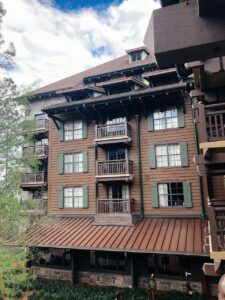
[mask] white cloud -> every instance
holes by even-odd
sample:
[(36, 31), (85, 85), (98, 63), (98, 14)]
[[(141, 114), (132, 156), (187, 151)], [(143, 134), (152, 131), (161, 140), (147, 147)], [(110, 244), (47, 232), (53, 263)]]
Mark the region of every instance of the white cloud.
[(3, 21), (3, 33), (5, 40), (13, 42), (16, 48), (17, 54), (15, 61), (17, 67), (11, 76), (15, 79), (18, 84), (28, 84), (41, 79), (44, 85), (45, 84), (55, 81), (124, 54), (126, 50), (136, 47), (141, 46), (145, 32), (152, 10), (158, 7), (156, 3), (152, 0), (125, 0), (118, 6), (112, 6), (103, 11), (96, 11), (90, 8), (74, 11), (64, 12), (56, 8), (51, 5), (52, 1), (46, 0), (41, 3), (37, 0), (4, 0), (2, 1), (7, 13)]

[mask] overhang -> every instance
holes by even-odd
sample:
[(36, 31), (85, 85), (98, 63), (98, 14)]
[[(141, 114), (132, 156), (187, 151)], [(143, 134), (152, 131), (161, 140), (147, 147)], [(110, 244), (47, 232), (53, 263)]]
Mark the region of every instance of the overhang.
[(207, 221), (199, 218), (147, 218), (136, 223), (135, 226), (106, 226), (94, 225), (94, 219), (90, 217), (46, 217), (40, 221), (40, 223), (29, 229), (26, 234), (27, 245), (31, 247), (63, 248), (71, 249), (90, 250), (113, 251), (143, 253), (173, 254), (182, 255), (209, 256), (203, 252), (204, 233), (207, 226)]

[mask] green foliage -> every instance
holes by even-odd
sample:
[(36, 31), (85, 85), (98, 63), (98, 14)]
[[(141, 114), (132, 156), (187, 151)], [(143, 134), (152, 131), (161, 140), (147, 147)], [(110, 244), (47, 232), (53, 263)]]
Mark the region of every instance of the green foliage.
[(25, 250), (21, 248), (12, 247), (0, 246), (0, 267), (1, 265), (0, 272), (0, 299), (13, 300), (17, 299), (21, 296), (23, 292), (32, 288), (32, 277), (30, 273), (30, 270), (25, 267), (25, 263), (27, 254)]

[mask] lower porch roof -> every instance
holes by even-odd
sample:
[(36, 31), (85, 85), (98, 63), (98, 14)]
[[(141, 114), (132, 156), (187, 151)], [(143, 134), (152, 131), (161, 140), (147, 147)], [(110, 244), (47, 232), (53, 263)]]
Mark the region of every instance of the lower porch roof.
[(93, 217), (44, 217), (40, 222), (26, 231), (26, 244), (31, 247), (42, 247), (87, 250), (116, 251), (124, 252), (143, 253), (173, 254), (184, 255), (207, 256), (210, 254), (203, 252), (204, 236), (207, 231), (207, 220), (196, 218), (166, 218), (158, 217), (147, 218), (140, 220), (133, 226), (105, 226), (95, 225)]

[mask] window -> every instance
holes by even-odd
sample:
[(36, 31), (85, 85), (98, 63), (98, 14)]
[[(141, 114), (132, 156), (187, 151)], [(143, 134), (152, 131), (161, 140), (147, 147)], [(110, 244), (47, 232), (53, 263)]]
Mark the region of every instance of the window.
[(157, 130), (168, 129), (173, 128), (177, 128), (178, 126), (178, 115), (177, 108), (168, 108), (168, 109), (163, 111), (161, 110), (155, 110), (153, 114), (154, 122), (154, 129)]
[(90, 251), (89, 264), (91, 269), (106, 270), (110, 271), (114, 271), (119, 272), (117, 271), (124, 272), (125, 270), (125, 258), (123, 253), (107, 253), (92, 251)]
[(174, 167), (181, 166), (181, 165), (180, 144), (173, 144), (169, 145), (158, 145), (155, 147), (156, 153), (156, 161), (157, 167)]
[(159, 206), (162, 207), (166, 207), (183, 206), (184, 202), (184, 199), (183, 186), (182, 182), (175, 182), (171, 183), (162, 183), (158, 184), (158, 188)]
[(83, 172), (83, 153), (76, 153), (72, 154), (65, 154), (64, 157), (64, 172), (67, 173), (78, 173)]
[(71, 187), (67, 188), (64, 188), (64, 207), (72, 208), (76, 208), (83, 207), (83, 188), (81, 187)]
[(75, 122), (71, 122), (65, 123), (64, 128), (64, 136), (65, 140), (72, 140), (81, 139), (83, 136), (82, 131), (83, 127), (82, 125), (82, 121), (73, 121)]
[(60, 187), (58, 190), (58, 208), (63, 209), (64, 207), (69, 208), (88, 208), (88, 186), (86, 185), (82, 186), (74, 187)]
[(131, 54), (131, 61), (136, 61), (141, 60), (141, 52), (135, 52)]

